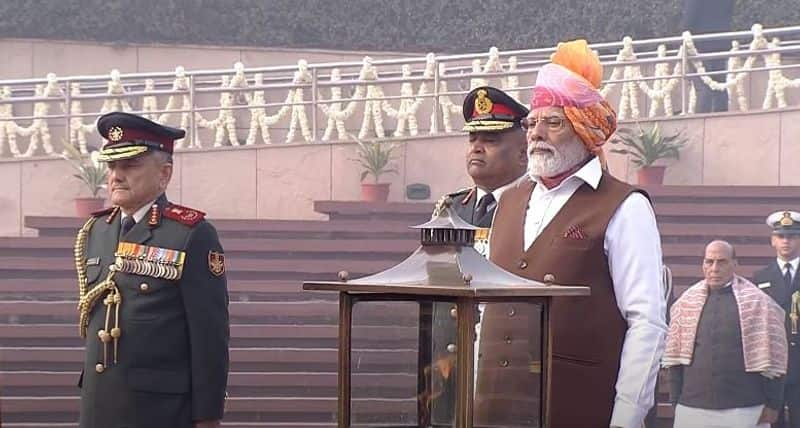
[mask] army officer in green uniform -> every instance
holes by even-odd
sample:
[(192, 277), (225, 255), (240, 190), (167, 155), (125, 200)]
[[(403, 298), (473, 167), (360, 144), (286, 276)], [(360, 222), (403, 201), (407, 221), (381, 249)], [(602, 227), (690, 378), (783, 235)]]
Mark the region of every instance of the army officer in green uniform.
[(174, 141), (185, 136), (184, 130), (162, 126), (137, 115), (115, 112), (100, 117), (97, 123), (98, 131), (106, 141), (99, 154), (109, 168), (108, 188), (113, 207), (93, 214), (79, 232), (74, 249), (79, 283), (79, 328), (86, 345), (85, 363), (79, 384), (81, 388), (80, 428), (198, 428), (217, 427), (223, 416), (229, 357), (228, 353), (229, 335), (228, 302), (224, 255), (215, 230), (200, 211), (170, 203), (164, 193), (173, 172), (172, 155)]
[[(526, 134), (521, 125), (521, 120), (528, 115), (529, 110), (503, 91), (494, 87), (484, 86), (471, 90), (464, 99), (462, 110), (465, 122), (463, 130), (469, 133), (465, 159), (467, 172), (475, 185), (444, 195), (437, 204), (436, 212), (447, 202), (464, 221), (481, 228), (475, 233), (475, 249), (483, 255), (487, 254), (489, 233), (495, 208), (504, 190), (514, 185), (527, 172), (527, 147)], [(434, 305), (433, 316), (434, 327), (432, 352), (436, 361), (447, 361), (454, 357), (456, 332), (455, 315), (455, 305), (442, 303)], [(451, 426), (453, 419), (455, 388), (454, 378), (442, 376), (435, 380), (432, 407), (432, 417), (434, 425)]]
[(521, 120), (528, 115), (528, 109), (501, 90), (493, 87), (483, 86), (474, 89), (468, 93), (464, 100), (462, 110), (465, 121), (463, 130), (469, 132), (469, 137), (465, 159), (467, 172), (475, 185), (445, 195), (437, 204), (437, 208), (447, 200), (462, 219), (473, 225), (488, 229), (491, 225), (493, 213), (502, 192), (520, 179), (527, 171), (527, 144), (524, 131), (521, 126)]

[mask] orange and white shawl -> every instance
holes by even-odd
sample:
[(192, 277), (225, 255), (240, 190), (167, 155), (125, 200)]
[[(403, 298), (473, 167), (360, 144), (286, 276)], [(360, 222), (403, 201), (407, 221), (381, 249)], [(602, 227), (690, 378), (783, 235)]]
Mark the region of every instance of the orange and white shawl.
[[(742, 338), (744, 360), (746, 372), (759, 373), (768, 378), (775, 378), (786, 374), (787, 366), (787, 341), (784, 321), (785, 313), (782, 308), (760, 289), (742, 277), (734, 276), (731, 286), (738, 308)], [(671, 319), (666, 342), (666, 349), (662, 361), (662, 368), (691, 364), (698, 324), (708, 295), (708, 288), (703, 280), (689, 288), (673, 305), (670, 311)]]

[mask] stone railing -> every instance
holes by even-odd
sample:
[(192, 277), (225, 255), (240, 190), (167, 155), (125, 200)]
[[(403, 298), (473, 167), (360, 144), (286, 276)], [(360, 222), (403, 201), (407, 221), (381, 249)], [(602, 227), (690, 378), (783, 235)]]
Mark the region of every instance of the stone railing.
[[(24, 157), (61, 154), (64, 143), (76, 146), (84, 153), (101, 144), (92, 124), (100, 113), (119, 110), (139, 113), (159, 122), (187, 129), (187, 137), (177, 145), (179, 149), (299, 142), (306, 143), (360, 139), (415, 137), (461, 131), (461, 98), (469, 89), (487, 84), (502, 88), (525, 104), (539, 68), (547, 62), (552, 49), (501, 51), (493, 47), (487, 53), (443, 56), (432, 55), (377, 61), (365, 56), (361, 62), (309, 64), (301, 59), (296, 66), (249, 68), (238, 62), (228, 70), (189, 71), (179, 66), (173, 72), (125, 74), (112, 70), (108, 76), (57, 76), (49, 73), (45, 79), (0, 80), (0, 157)], [(756, 23), (750, 31), (691, 36), (688, 32), (678, 37), (635, 41), (628, 37), (619, 42), (592, 45), (605, 65), (606, 76), (602, 91), (617, 108), (622, 120), (695, 114), (700, 85), (728, 95), (729, 108), (743, 111), (796, 107), (800, 102), (800, 77), (791, 78), (800, 74), (800, 26), (765, 30)], [(731, 45), (728, 51), (700, 52), (696, 46), (713, 42)], [(727, 62), (716, 71), (707, 71), (709, 61)], [(646, 106), (646, 115), (639, 107)]]

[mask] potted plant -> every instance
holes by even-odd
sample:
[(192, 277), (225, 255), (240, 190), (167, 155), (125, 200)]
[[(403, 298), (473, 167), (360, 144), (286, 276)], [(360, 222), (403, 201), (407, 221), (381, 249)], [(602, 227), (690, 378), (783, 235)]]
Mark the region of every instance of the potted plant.
[[(374, 202), (386, 202), (388, 198), (390, 183), (379, 183), (380, 177), (385, 174), (398, 172), (391, 162), (394, 158), (394, 150), (396, 147), (393, 143), (372, 141), (361, 141), (356, 138), (358, 146), (356, 150), (358, 158), (353, 160), (358, 162), (363, 169), (360, 176), (361, 184), (361, 196), (363, 201)], [(370, 174), (373, 178), (373, 182), (363, 182)]]
[(664, 135), (657, 122), (649, 129), (645, 130), (639, 124), (634, 128), (625, 128), (618, 130), (614, 139), (610, 140), (612, 144), (621, 146), (625, 148), (612, 149), (611, 152), (631, 156), (631, 161), (637, 168), (637, 182), (641, 185), (658, 185), (663, 184), (664, 173), (666, 166), (652, 164), (661, 159), (679, 159), (679, 152), (687, 143), (688, 139), (683, 135), (683, 131), (679, 131), (672, 135)]
[(108, 170), (106, 164), (98, 160), (99, 153), (96, 151), (91, 152), (88, 156), (84, 155), (76, 148), (71, 144), (65, 142), (62, 157), (67, 160), (76, 171), (72, 176), (83, 182), (91, 195), (91, 197), (79, 197), (75, 198), (76, 215), (79, 217), (87, 217), (93, 212), (97, 211), (103, 208), (106, 201), (105, 198), (98, 196), (101, 190), (107, 188), (107, 182)]

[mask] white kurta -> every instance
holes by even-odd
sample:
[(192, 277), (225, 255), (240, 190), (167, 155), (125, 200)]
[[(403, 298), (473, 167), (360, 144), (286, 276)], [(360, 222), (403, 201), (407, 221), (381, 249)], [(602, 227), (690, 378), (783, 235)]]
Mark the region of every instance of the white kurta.
[[(662, 257), (659, 234), (653, 209), (646, 197), (636, 191), (626, 198), (609, 222), (604, 241), (604, 249), (607, 256), (618, 308), (628, 327), (621, 354), (620, 367), (616, 385), (616, 397), (610, 425), (628, 428), (640, 428), (647, 413), (654, 403), (654, 394), (659, 364), (663, 351), (667, 327), (665, 322), (666, 308), (665, 292), (662, 283)], [(525, 249), (529, 248), (543, 229), (548, 225), (578, 188), (585, 183), (596, 190), (603, 174), (599, 161), (596, 157), (556, 187), (548, 189), (534, 177), (538, 184), (534, 189), (525, 215), (524, 238)]]
[(758, 424), (759, 419), (765, 405), (762, 405), (740, 408), (714, 410), (694, 408), (678, 404), (675, 410), (674, 428), (769, 428), (770, 424), (764, 423)]

